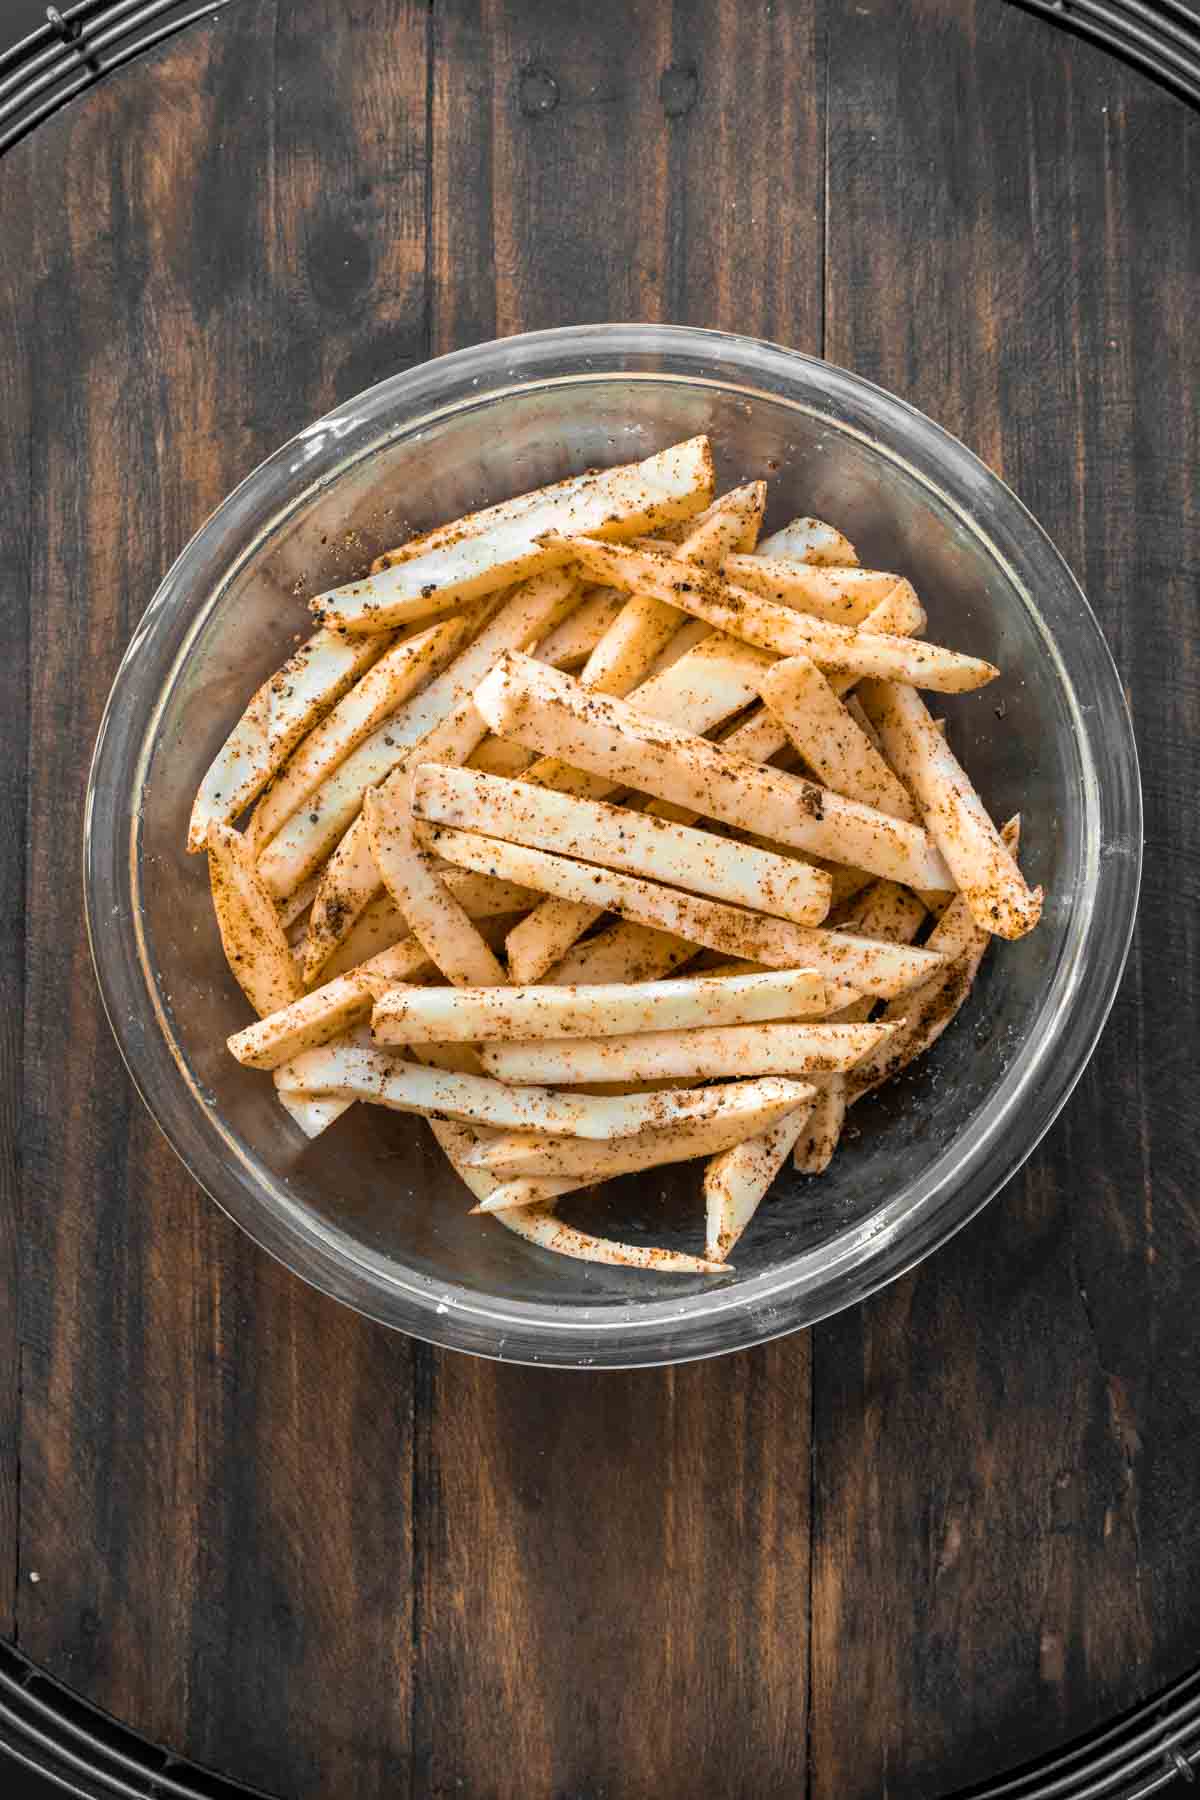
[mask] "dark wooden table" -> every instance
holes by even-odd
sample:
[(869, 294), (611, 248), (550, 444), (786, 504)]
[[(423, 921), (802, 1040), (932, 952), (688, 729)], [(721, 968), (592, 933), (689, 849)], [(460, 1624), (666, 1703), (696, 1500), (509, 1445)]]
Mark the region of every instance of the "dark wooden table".
[[(1200, 571), (1200, 120), (1141, 76), (997, 0), (791, 0), (570, 7), (548, 0), (245, 0), (104, 83), (21, 143), (0, 168), (0, 1550), (0, 1634), (118, 1717), (229, 1773), (287, 1796), (933, 1796), (996, 1774), (1128, 1707), (1200, 1659), (1200, 1175), (1196, 1153)], [(342, 1311), (257, 1252), (192, 1185), (131, 1092), (99, 1007), (83, 935), (78, 872), (82, 788), (99, 715), (117, 661), (161, 573), (212, 506), (266, 451), (331, 404), (406, 363), (499, 334), (571, 321), (644, 318), (722, 325), (821, 353), (894, 389), (958, 433), (1016, 488), (1079, 572), (1124, 672), (1144, 760), (1148, 855), (1140, 934), (1107, 1036), (1066, 1113), (1019, 1179), (944, 1252), (865, 1307), (752, 1354), (656, 1374), (552, 1375), (436, 1353)]]

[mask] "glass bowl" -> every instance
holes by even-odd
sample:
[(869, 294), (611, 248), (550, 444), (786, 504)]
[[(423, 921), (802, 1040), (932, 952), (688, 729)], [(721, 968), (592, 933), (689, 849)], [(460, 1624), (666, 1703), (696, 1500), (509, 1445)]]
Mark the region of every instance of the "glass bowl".
[[(1136, 750), (1120, 683), (1093, 615), (1062, 559), (1012, 493), (958, 442), (903, 403), (854, 375), (761, 341), (683, 328), (615, 324), (543, 332), (467, 349), (388, 379), (315, 423), (257, 468), (202, 527), (162, 582), (120, 666), (94, 752), (84, 830), (86, 906), (93, 956), (112, 1028), (144, 1101), (195, 1178), (258, 1243), (316, 1286), (374, 1318), (436, 1343), (500, 1358), (577, 1367), (659, 1364), (730, 1351), (808, 1324), (864, 1297), (939, 1247), (1014, 1173), (1047, 1129), (1081, 1073), (1114, 997), (1134, 920), (1142, 843)], [(249, 694), (306, 629), (305, 597), (349, 578), (406, 533), (588, 466), (627, 461), (701, 431), (712, 436), (721, 485), (770, 476), (769, 529), (802, 512), (844, 528), (867, 564), (908, 574), (930, 612), (930, 635), (995, 661), (1004, 673), (983, 695), (942, 701), (952, 738), (996, 817), (1023, 813), (1022, 864), (1048, 895), (1041, 928), (1018, 943), (994, 945), (966, 1008), (915, 1073), (862, 1104), (828, 1174), (815, 1180), (784, 1173), (736, 1250), (730, 1275), (682, 1278), (587, 1265), (550, 1255), (477, 1216), (423, 1122), (360, 1105), (311, 1144), (278, 1106), (270, 1078), (236, 1065), (223, 1046), (249, 1013), (222, 960), (202, 859), (183, 852), (189, 805), (201, 776)], [(562, 1206), (563, 1216), (614, 1236), (699, 1250), (703, 1226), (699, 1164), (621, 1181)]]

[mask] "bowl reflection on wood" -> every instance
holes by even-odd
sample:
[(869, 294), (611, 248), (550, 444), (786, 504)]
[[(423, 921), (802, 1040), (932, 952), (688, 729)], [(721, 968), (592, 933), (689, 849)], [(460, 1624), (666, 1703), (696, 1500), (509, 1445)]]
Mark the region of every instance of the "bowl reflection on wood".
[[(1072, 1089), (1101, 1028), (1121, 973), (1136, 905), (1142, 831), (1136, 755), (1121, 688), (1093, 616), (1061, 559), (1013, 495), (964, 448), (902, 403), (843, 371), (755, 341), (669, 327), (601, 326), (530, 335), (458, 353), (388, 380), (311, 427), (248, 477), (185, 549), (148, 610), (118, 675), (97, 745), (87, 806), (85, 877), (92, 948), (112, 1025), (136, 1083), (162, 1128), (198, 1180), (254, 1238), (309, 1280), (370, 1315), (442, 1344), (507, 1358), (574, 1365), (660, 1363), (731, 1350), (802, 1325), (861, 1298), (945, 1241), (1022, 1162)], [(1023, 814), (1022, 868), (1048, 896), (1041, 928), (1018, 943), (994, 945), (966, 1008), (926, 1060), (860, 1108), (828, 1173), (815, 1181), (786, 1171), (736, 1251), (734, 1272), (722, 1278), (671, 1278), (556, 1259), (480, 1218), (422, 1122), (359, 1106), (310, 1144), (278, 1107), (270, 1079), (236, 1065), (223, 1047), (248, 1010), (221, 957), (202, 858), (184, 854), (187, 817), (197, 784), (249, 694), (306, 633), (306, 598), (359, 573), (373, 556), (414, 531), (588, 466), (628, 461), (701, 431), (712, 437), (721, 485), (769, 477), (768, 531), (799, 512), (825, 517), (848, 533), (864, 563), (908, 575), (929, 611), (929, 636), (995, 662), (1003, 675), (982, 694), (938, 699), (953, 742), (996, 818)], [(608, 1234), (698, 1252), (704, 1235), (699, 1164), (625, 1179), (563, 1203), (563, 1217)]]

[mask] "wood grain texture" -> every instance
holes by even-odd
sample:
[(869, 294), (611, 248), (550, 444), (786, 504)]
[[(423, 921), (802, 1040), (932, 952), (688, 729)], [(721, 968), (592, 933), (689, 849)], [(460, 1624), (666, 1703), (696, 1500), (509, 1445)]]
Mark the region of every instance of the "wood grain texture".
[(0, 1633), (11, 1635), (15, 1629), (20, 1495), (20, 1278), (23, 1187), (20, 1139), (25, 941), (25, 845), (28, 770), (30, 594), (30, 442), (33, 395), (27, 347), (32, 321), (32, 298), (27, 277), (32, 209), (27, 167), (16, 170), (5, 196), (13, 210), (0, 269), (0, 412), (5, 422), (6, 448), (0, 456), (0, 711), (5, 723), (0, 769)]
[(358, 43), (359, 16), (313, 3), (282, 32), (272, 6), (241, 6), (101, 87), (15, 153), (33, 186), (63, 193), (63, 211), (40, 209), (34, 249), (33, 631), (24, 1118), (26, 1425), (22, 1448), (20, 1642), (35, 1658), (123, 1719), (240, 1777), (293, 1793), (391, 1794), (410, 1757), (412, 1352), (299, 1284), (255, 1250), (194, 1189), (128, 1087), (95, 994), (80, 917), (78, 851), (84, 777), (105, 693), (130, 632), (159, 578), (202, 517), (261, 456), (321, 410), (423, 348), (425, 8), (403, 4), (370, 8), (370, 46)]
[[(432, 1355), (422, 1468), (415, 1781), (418, 1793), (635, 1795), (678, 1792), (681, 1769), (702, 1770), (728, 1794), (794, 1794), (804, 1781), (807, 1717), (809, 1342), (800, 1338), (706, 1370), (563, 1379)], [(663, 319), (775, 335), (808, 350), (820, 349), (823, 102), (818, 16), (804, 7), (749, 14), (735, 6), (614, 5), (581, 23), (569, 9), (552, 4), (434, 8), (432, 280), (433, 348), (444, 351), (495, 334), (598, 319)]]
[(1188, 193), (1200, 147), (1200, 120), (1099, 53), (992, 5), (923, 0), (901, 11), (878, 6), (835, 12), (830, 44), (828, 354), (894, 389), (962, 436), (1014, 485), (1081, 575), (1127, 682), (1146, 775), (1148, 859), (1138, 941), (1113, 1019), (1078, 1093), (1042, 1149), (984, 1217), (909, 1280), (816, 1333), (813, 1792), (839, 1797), (940, 1792), (1020, 1761), (1086, 1729), (1192, 1666), (1200, 1652), (1194, 1522), (1200, 1515), (1200, 1420), (1197, 1333), (1182, 1311), (1194, 1275), (1198, 1224), (1194, 1012), (1197, 933), (1196, 832), (1181, 755), (1195, 711), (1196, 574), (1200, 569), (1194, 394), (1200, 233), (1163, 192), (1164, 170)]
[[(623, 1), (583, 17), (549, 0), (245, 0), (97, 88), (4, 159), (0, 267), (0, 730), (0, 1629), (89, 1698), (178, 1749), (282, 1795), (426, 1796), (943, 1795), (1020, 1762), (1148, 1693), (1200, 1658), (1200, 1355), (1197, 1344), (1196, 989), (1197, 469), (1198, 121), (1137, 76), (995, 0)], [(156, 580), (207, 512), (262, 455), (321, 410), (411, 360), (522, 329), (619, 316), (718, 325), (821, 351), (906, 396), (958, 433), (1013, 483), (1082, 575), (1127, 681), (1146, 771), (1148, 861), (1141, 934), (1108, 1034), (1074, 1100), (1023, 1176), (947, 1250), (864, 1309), (747, 1356), (659, 1373), (562, 1376), (447, 1357), (363, 1323), (265, 1259), (193, 1188), (128, 1088), (96, 997), (82, 933), (77, 866), (83, 780), (110, 676)]]

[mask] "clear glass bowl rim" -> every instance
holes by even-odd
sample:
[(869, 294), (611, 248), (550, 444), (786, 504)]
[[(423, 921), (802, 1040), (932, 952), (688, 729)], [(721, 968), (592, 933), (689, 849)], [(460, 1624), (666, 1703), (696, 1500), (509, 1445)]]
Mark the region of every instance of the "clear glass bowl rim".
[[(1016, 495), (964, 445), (907, 403), (851, 372), (764, 340), (694, 328), (662, 325), (596, 324), (529, 333), (460, 350), (389, 377), (323, 416), (268, 457), (221, 503), (175, 560), (142, 618), (117, 672), (97, 738), (86, 792), (83, 847), (85, 913), (93, 961), (109, 1022), (138, 1093), (195, 1180), (255, 1242), (313, 1285), (368, 1316), (425, 1341), (503, 1360), (570, 1367), (630, 1367), (681, 1362), (744, 1348), (810, 1324), (860, 1301), (909, 1270), (966, 1224), (1015, 1173), (1051, 1125), (1081, 1076), (1113, 1003), (1130, 945), (1141, 872), (1142, 810), (1136, 745), (1121, 683), (1095, 616), (1064, 560)], [(946, 1159), (842, 1239), (745, 1281), (617, 1309), (498, 1300), (419, 1277), (364, 1251), (302, 1208), (263, 1190), (199, 1093), (170, 1040), (139, 925), (139, 799), (158, 717), (203, 611), (283, 518), (355, 464), (425, 421), (532, 385), (640, 374), (651, 379), (707, 383), (822, 413), (844, 431), (847, 417), (866, 415), (881, 434), (857, 433), (948, 505), (1030, 597), (1020, 569), (1036, 570), (1039, 594), (1054, 587), (1072, 614), (1072, 632), (1051, 646), (1071, 693), (1084, 779), (1086, 871), (1053, 987), (1021, 1058), (957, 1140), (952, 1170)], [(171, 670), (149, 706), (141, 673), (147, 663)], [(788, 382), (816, 384), (824, 404), (787, 394)], [(985, 498), (989, 529), (976, 521)]]

